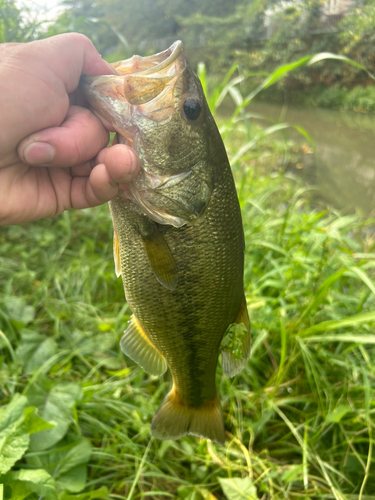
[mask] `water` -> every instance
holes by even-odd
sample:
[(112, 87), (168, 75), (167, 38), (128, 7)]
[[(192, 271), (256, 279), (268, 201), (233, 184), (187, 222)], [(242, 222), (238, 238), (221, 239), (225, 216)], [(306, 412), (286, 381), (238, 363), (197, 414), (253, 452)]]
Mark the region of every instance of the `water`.
[[(316, 149), (314, 180), (324, 197), (337, 207), (351, 211), (358, 209), (365, 215), (369, 216), (371, 212), (375, 210), (375, 116), (355, 113), (320, 109), (296, 107), (289, 106), (282, 120), (303, 127), (314, 141)], [(282, 105), (257, 102), (250, 104), (248, 111), (260, 114), (278, 120), (282, 109)], [(301, 142), (307, 141), (294, 131), (290, 131), (290, 137)]]

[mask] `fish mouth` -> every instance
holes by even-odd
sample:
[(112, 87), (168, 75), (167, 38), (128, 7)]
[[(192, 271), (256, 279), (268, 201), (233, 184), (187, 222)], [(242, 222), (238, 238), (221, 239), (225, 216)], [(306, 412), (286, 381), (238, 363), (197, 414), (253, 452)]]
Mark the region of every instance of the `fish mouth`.
[(147, 116), (148, 119), (158, 123), (167, 120), (175, 110), (173, 92), (175, 85), (183, 73), (187, 65), (182, 42), (178, 40), (164, 51), (151, 56), (143, 57), (136, 55), (128, 59), (111, 64), (116, 74), (96, 76), (94, 77), (85, 75), (81, 77), (80, 88), (94, 113), (105, 122), (111, 124), (112, 131), (118, 132), (121, 142), (132, 146), (138, 129), (134, 123), (134, 116)]
[[(182, 92), (181, 77), (187, 67), (182, 41), (177, 41), (164, 51), (148, 57), (136, 56), (111, 64), (116, 74), (93, 77), (85, 76), (81, 78), (80, 87), (95, 113), (107, 120), (118, 134), (118, 142), (137, 148), (137, 119), (141, 116), (159, 124), (171, 117), (176, 110), (175, 85), (178, 93)], [(161, 177), (146, 171), (141, 160), (141, 169), (139, 174), (128, 186), (129, 197), (153, 220), (158, 223), (180, 227), (188, 223), (192, 224), (202, 216), (210, 200), (212, 187), (209, 180), (205, 181), (204, 168), (205, 162), (193, 166), (184, 172), (169, 176)]]
[(136, 55), (132, 56), (131, 58), (113, 63), (112, 66), (118, 74), (122, 75), (141, 74), (143, 76), (160, 74), (162, 72), (170, 72), (172, 64), (176, 62), (176, 60), (183, 52), (183, 45), (181, 41), (177, 40), (166, 50), (150, 56), (144, 57)]
[[(138, 106), (138, 111), (150, 114), (151, 109), (142, 109), (142, 106), (162, 95), (166, 89), (171, 88), (186, 68), (186, 61), (182, 42), (178, 40), (171, 45), (167, 50), (151, 56), (143, 57), (135, 55), (128, 59), (111, 64), (116, 74), (97, 76), (93, 77), (85, 75), (80, 79), (80, 87), (93, 109), (105, 118), (110, 117), (114, 127), (119, 133), (126, 136), (123, 120), (119, 119), (118, 114), (120, 110), (127, 117), (131, 111), (132, 105)], [(167, 99), (163, 98), (157, 104), (157, 108), (162, 108), (166, 103)], [(168, 92), (168, 99), (171, 100), (171, 96)], [(154, 102), (151, 107), (156, 107)]]

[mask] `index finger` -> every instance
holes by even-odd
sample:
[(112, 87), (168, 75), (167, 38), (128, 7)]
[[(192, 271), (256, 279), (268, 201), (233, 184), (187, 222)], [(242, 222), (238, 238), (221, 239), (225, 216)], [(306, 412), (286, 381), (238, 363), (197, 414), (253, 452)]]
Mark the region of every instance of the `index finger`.
[(114, 70), (109, 63), (102, 59), (100, 55), (90, 40), (84, 35), (77, 33), (60, 34), (47, 39), (32, 42), (28, 45), (32, 48), (39, 44), (41, 49), (40, 54), (41, 63), (48, 63), (50, 70), (64, 83), (67, 94), (73, 91), (78, 87), (80, 76), (83, 74), (94, 76), (106, 74), (115, 74)]

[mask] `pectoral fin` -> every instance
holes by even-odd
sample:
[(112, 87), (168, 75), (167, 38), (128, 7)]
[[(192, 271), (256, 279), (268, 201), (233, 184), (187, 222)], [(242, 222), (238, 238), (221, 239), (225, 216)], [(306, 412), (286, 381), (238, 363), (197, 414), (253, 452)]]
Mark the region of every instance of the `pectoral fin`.
[(234, 324), (230, 325), (221, 343), (222, 361), (223, 372), (230, 378), (238, 374), (246, 365), (249, 359), (251, 343), (251, 331), (250, 322), (246, 305), (246, 300), (244, 295), (239, 313)]
[(113, 249), (115, 265), (115, 272), (118, 278), (121, 274), (121, 269), (120, 250), (119, 242), (116, 231), (114, 231), (113, 245)]
[(154, 223), (150, 223), (145, 227), (141, 228), (140, 232), (150, 265), (156, 278), (163, 286), (172, 291), (176, 288), (178, 279), (176, 264), (170, 249), (168, 245), (157, 227)]
[(134, 361), (148, 373), (151, 375), (160, 376), (167, 370), (167, 364), (164, 357), (152, 343), (143, 329), (135, 315), (133, 315), (130, 320), (128, 326), (121, 339), (120, 344), (122, 351)]

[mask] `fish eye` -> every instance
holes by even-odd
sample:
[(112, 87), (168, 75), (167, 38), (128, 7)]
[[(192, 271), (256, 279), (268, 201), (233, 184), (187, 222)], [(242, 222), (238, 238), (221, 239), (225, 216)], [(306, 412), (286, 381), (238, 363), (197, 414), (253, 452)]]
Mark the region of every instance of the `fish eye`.
[(185, 117), (189, 120), (196, 120), (199, 118), (201, 111), (201, 105), (197, 99), (193, 97), (188, 97), (184, 102), (182, 106), (182, 110)]

